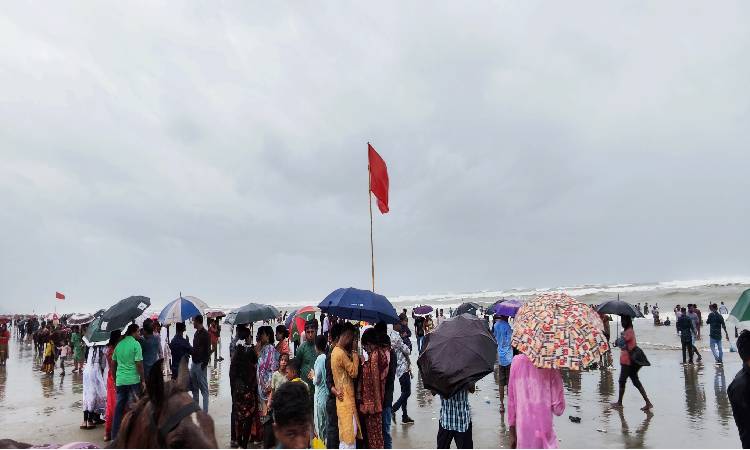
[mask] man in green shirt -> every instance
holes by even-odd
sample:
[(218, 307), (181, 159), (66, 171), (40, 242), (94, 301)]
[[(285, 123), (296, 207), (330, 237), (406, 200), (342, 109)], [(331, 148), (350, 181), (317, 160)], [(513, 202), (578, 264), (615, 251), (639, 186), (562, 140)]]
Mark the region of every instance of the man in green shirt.
[(313, 369), (317, 354), (314, 342), (317, 334), (318, 322), (313, 318), (305, 323), (305, 331), (304, 336), (305, 342), (297, 350), (295, 355), (301, 362), (300, 376), (308, 385), (310, 393), (314, 394), (314, 387), (313, 383), (314, 377), (314, 373)]
[(145, 382), (141, 344), (135, 338), (138, 334), (139, 327), (135, 324), (130, 324), (127, 329), (125, 337), (118, 343), (112, 356), (113, 364), (112, 371), (116, 387), (117, 396), (111, 436), (113, 441), (116, 439), (124, 413), (128, 404), (136, 399), (145, 389)]

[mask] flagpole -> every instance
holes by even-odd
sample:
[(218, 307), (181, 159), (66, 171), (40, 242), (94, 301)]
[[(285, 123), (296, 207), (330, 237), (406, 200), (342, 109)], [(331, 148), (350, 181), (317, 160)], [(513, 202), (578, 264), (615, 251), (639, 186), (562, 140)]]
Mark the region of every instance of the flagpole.
[[(371, 188), (371, 174), (369, 162), (368, 161), (368, 195), (369, 203), (370, 225), (370, 232), (371, 254), (371, 266), (372, 288), (372, 292), (375, 293), (375, 277), (374, 254), (373, 231), (372, 199)], [(368, 143), (368, 149), (369, 147), (369, 141)]]

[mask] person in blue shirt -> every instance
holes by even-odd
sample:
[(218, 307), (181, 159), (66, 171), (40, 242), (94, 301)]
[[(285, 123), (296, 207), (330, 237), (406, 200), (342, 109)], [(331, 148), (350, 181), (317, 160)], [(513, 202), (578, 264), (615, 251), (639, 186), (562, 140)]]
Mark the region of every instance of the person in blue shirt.
[(504, 392), (509, 380), (511, 365), (513, 354), (511, 343), (512, 329), (509, 323), (507, 316), (495, 316), (495, 323), (493, 329), (494, 334), (498, 347), (498, 380), (499, 388), (500, 410), (501, 414), (505, 412), (504, 403)]

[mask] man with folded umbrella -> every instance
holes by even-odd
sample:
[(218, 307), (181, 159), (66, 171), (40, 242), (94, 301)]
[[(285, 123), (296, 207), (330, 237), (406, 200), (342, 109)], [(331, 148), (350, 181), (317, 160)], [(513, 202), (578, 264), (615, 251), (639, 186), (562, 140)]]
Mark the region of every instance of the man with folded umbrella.
[(449, 449), (453, 440), (455, 440), (457, 449), (468, 449), (473, 448), (471, 409), (468, 398), (468, 393), (473, 393), (475, 390), (474, 384), (468, 387), (463, 388), (449, 397), (440, 396), (441, 400), (440, 419), (436, 447), (439, 449)]

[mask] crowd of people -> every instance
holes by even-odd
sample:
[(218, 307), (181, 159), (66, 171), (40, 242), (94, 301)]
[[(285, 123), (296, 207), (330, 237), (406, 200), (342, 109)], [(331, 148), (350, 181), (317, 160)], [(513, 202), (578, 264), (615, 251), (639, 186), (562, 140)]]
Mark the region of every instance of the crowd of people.
[[(417, 359), (424, 349), (425, 337), (446, 319), (442, 309), (422, 316), (404, 309), (392, 328), (383, 323), (369, 324), (349, 321), (325, 314), (305, 321), (298, 340), (292, 339), (282, 317), (258, 325), (246, 324), (234, 326), (229, 349), (229, 374), (231, 398), (230, 425), (231, 448), (300, 448), (392, 448), (391, 428), (399, 416), (402, 424), (414, 424), (407, 411)], [(155, 367), (162, 367), (162, 377), (177, 379), (180, 364), (189, 360), (190, 388), (194, 402), (206, 413), (210, 412), (207, 370), (212, 359), (220, 362), (221, 322), (198, 315), (192, 319), (193, 341), (186, 336), (186, 323), (174, 324), (174, 332), (151, 319), (111, 332), (106, 346), (87, 346), (82, 338), (86, 328), (30, 319), (14, 324), (19, 340), (34, 346), (42, 371), (52, 376), (58, 362), (63, 376), (68, 363), (83, 377), (83, 420), (79, 428), (89, 430), (104, 424), (105, 441), (116, 439), (127, 410), (146, 391), (146, 381)], [(482, 309), (476, 315), (492, 321), (488, 326), (497, 343), (497, 375), (501, 415), (506, 414), (513, 448), (556, 448), (558, 444), (552, 417), (564, 413), (565, 401), (561, 371), (539, 368), (511, 345), (513, 317), (492, 314)], [(441, 401), (436, 448), (473, 448), (472, 417), (469, 395), (476, 389), (470, 384), (448, 398), (433, 392)], [(645, 401), (643, 412), (654, 408), (637, 374), (647, 363), (639, 352), (631, 317), (621, 316), (622, 331), (612, 344), (620, 351), (619, 393), (612, 407), (621, 408), (629, 379)], [(737, 340), (737, 351), (745, 364), (728, 390), (743, 446), (750, 445), (750, 430), (748, 426), (747, 382), (750, 375), (750, 332), (744, 331)], [(701, 315), (695, 304), (677, 310), (676, 328), (682, 343), (683, 363), (692, 364), (700, 334)], [(707, 320), (712, 351), (718, 365), (722, 362), (721, 335), (730, 340), (719, 305), (712, 303)], [(7, 357), (8, 327), (0, 325), (0, 364)], [(610, 339), (609, 315), (601, 315), (606, 337)], [(600, 362), (603, 369), (612, 364), (609, 357)], [(652, 314), (659, 310), (656, 304), (650, 310)]]

